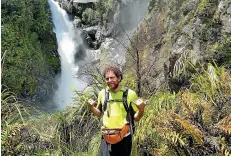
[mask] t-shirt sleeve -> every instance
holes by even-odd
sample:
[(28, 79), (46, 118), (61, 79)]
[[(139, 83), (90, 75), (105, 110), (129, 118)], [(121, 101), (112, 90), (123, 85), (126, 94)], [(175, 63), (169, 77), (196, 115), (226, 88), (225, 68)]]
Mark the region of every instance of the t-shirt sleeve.
[(129, 99), (131, 103), (131, 105), (134, 111), (137, 112), (138, 110), (137, 106), (136, 106), (135, 102), (138, 98), (137, 94), (135, 94), (137, 93), (132, 90), (129, 90), (130, 94), (129, 92)]

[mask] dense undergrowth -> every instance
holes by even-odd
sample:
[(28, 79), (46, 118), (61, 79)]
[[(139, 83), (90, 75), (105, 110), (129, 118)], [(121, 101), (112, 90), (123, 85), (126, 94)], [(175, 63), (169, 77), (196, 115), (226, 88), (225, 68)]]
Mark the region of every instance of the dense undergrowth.
[[(155, 95), (148, 97), (149, 101), (145, 112), (145, 116), (140, 121), (136, 123), (136, 131), (133, 141), (133, 148), (132, 155), (136, 156), (145, 154), (148, 155), (223, 155), (228, 156), (230, 153), (231, 142), (230, 138), (231, 132), (231, 74), (229, 70), (209, 64), (206, 67), (194, 68), (196, 74), (192, 76), (189, 87), (181, 89), (178, 93), (160, 92)], [(1, 145), (2, 153), (9, 155), (81, 155), (99, 155), (98, 151), (101, 139), (100, 130), (100, 120), (92, 115), (89, 110), (87, 104), (87, 99), (91, 97), (97, 98), (97, 91), (103, 87), (103, 83), (99, 83), (93, 85), (91, 90), (89, 89), (81, 94), (77, 92), (76, 105), (72, 107), (68, 107), (65, 111), (58, 111), (51, 114), (42, 114), (31, 107), (27, 107), (16, 99), (14, 95), (7, 90), (2, 93), (2, 109), (1, 126), (2, 130), (1, 137), (2, 141)], [(37, 115), (32, 115), (36, 112)]]
[(192, 77), (190, 87), (183, 89), (178, 93), (160, 93), (150, 98), (149, 104), (146, 110), (146, 114), (142, 120), (138, 125), (138, 132), (136, 133), (135, 140), (139, 143), (137, 146), (141, 145), (147, 148), (148, 153), (159, 155), (214, 155), (229, 155), (231, 142), (230, 138), (231, 132), (231, 85), (230, 80), (231, 78), (230, 71), (225, 71), (224, 68), (220, 68), (208, 65), (207, 69), (204, 68), (200, 69), (194, 69), (198, 72)]

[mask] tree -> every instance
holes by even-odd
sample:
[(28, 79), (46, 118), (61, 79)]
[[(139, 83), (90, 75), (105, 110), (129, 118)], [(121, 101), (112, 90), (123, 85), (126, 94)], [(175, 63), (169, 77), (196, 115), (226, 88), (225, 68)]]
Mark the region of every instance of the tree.
[[(18, 96), (20, 97), (27, 98), (31, 97), (41, 92), (41, 88), (43, 85), (54, 86), (54, 77), (56, 73), (60, 70), (60, 65), (58, 55), (56, 50), (57, 46), (52, 24), (49, 20), (50, 13), (48, 6), (47, 1), (44, 0), (40, 1), (31, 1), (10, 0), (8, 1), (2, 1), (2, 11), (3, 15), (2, 22), (2, 56), (4, 52), (4, 65), (2, 73), (2, 83), (6, 86)], [(46, 98), (44, 94), (41, 99)]]

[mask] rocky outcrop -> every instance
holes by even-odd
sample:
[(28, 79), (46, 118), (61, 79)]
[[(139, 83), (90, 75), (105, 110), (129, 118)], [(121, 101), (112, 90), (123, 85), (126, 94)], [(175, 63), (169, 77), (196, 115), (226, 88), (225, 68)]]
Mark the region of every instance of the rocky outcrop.
[(90, 0), (86, 1), (82, 0), (83, 1), (79, 0), (55, 0), (58, 1), (61, 7), (65, 10), (71, 15), (75, 16), (82, 17), (82, 13), (88, 8), (93, 8), (94, 6), (94, 2), (97, 2), (94, 0)]
[[(230, 28), (231, 20), (230, 7), (231, 3), (226, 0), (219, 1), (198, 1), (200, 0), (178, 1), (174, 0), (168, 1), (162, 0), (160, 1), (151, 1), (149, 7), (149, 14), (144, 22), (138, 26), (137, 35), (135, 35), (133, 40), (141, 56), (141, 71), (145, 73), (149, 68), (149, 74), (142, 76), (143, 87), (148, 95), (152, 94), (154, 88), (168, 88), (172, 91), (177, 91), (182, 87), (187, 86), (190, 75), (185, 73), (190, 73), (188, 63), (195, 65), (201, 64), (205, 61), (212, 58), (215, 52), (219, 52), (226, 51), (228, 54), (228, 48), (230, 40)], [(127, 65), (132, 67), (132, 63)], [(138, 37), (139, 35), (139, 41), (136, 41)], [(137, 69), (133, 68), (134, 72)], [(227, 46), (223, 47), (225, 43)], [(166, 86), (162, 84), (169, 84)]]
[[(142, 7), (147, 7), (148, 1), (143, 2), (139, 0), (132, 1), (132, 0), (113, 1), (107, 2), (98, 2), (94, 0), (90, 0), (84, 2), (80, 0), (56, 0), (59, 2), (63, 9), (65, 9), (73, 19), (74, 26), (77, 28), (83, 29), (83, 34), (85, 41), (89, 48), (98, 49), (103, 41), (108, 37), (114, 37), (124, 33), (121, 27), (127, 30), (132, 29), (136, 27), (139, 21), (141, 21), (144, 15), (144, 11), (148, 9), (142, 9)], [(141, 9), (143, 13), (135, 15), (132, 10)]]

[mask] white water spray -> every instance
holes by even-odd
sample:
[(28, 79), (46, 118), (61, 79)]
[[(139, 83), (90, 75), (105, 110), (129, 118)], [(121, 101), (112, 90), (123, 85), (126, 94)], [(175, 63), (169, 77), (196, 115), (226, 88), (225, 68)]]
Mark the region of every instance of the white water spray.
[(83, 82), (74, 77), (78, 71), (78, 67), (75, 63), (75, 55), (78, 44), (81, 44), (80, 39), (79, 42), (75, 40), (76, 36), (75, 38), (76, 33), (72, 23), (69, 19), (67, 14), (66, 11), (61, 8), (60, 7), (58, 3), (53, 0), (48, 0), (50, 7), (52, 15), (52, 20), (55, 26), (54, 31), (55, 31), (58, 44), (58, 52), (60, 56), (61, 64), (61, 73), (57, 79), (58, 86), (58, 90), (56, 92), (54, 96), (54, 100), (59, 109), (63, 109), (67, 106), (69, 105), (73, 105), (74, 92), (73, 89), (75, 89), (79, 91), (83, 90), (86, 86), (87, 85)]

